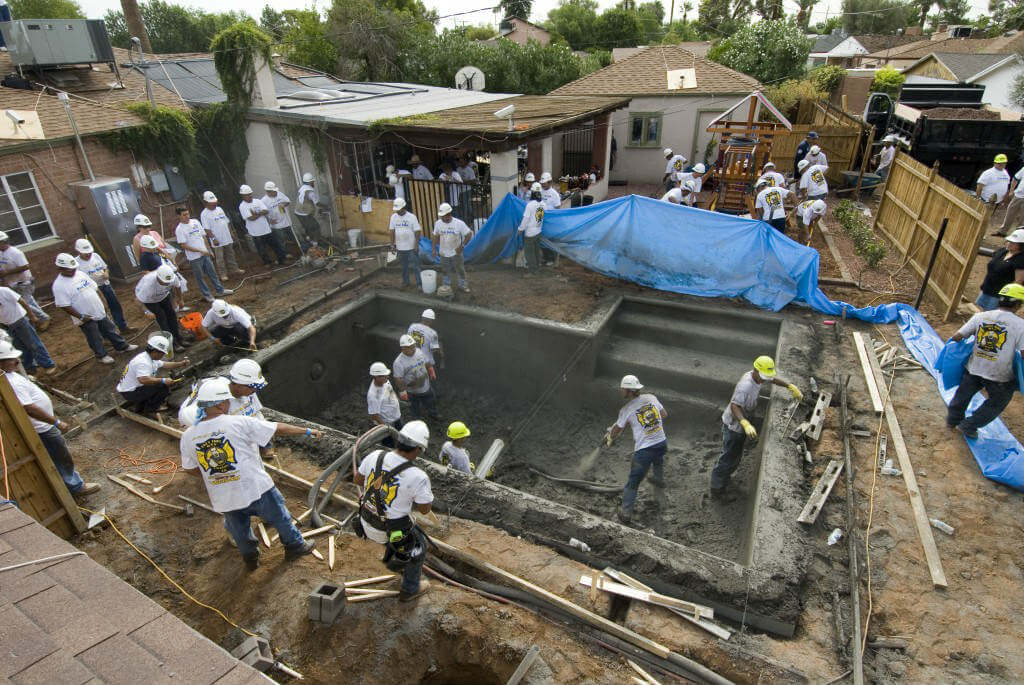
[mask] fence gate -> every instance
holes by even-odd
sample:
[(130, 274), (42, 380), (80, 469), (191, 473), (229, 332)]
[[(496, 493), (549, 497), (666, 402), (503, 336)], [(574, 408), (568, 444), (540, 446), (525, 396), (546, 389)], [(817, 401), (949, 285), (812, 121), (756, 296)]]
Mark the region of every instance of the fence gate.
[(594, 131), (593, 127), (587, 127), (563, 134), (562, 175), (578, 175), (589, 172), (593, 163), (592, 159), (593, 149)]
[(412, 211), (419, 220), (424, 232), (424, 236), (430, 236), (436, 219), (438, 207), (443, 201), (452, 205), (454, 215), (462, 220), (474, 231), (479, 230), (491, 213), (491, 189), (489, 183), (464, 184), (435, 180), (417, 180), (406, 177), (404, 181), (405, 197)]

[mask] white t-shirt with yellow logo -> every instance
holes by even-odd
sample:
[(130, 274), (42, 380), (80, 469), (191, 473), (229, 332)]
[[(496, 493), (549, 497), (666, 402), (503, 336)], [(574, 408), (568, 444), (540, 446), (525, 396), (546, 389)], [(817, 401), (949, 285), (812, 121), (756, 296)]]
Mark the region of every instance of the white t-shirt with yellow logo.
[[(385, 518), (389, 520), (399, 519), (410, 514), (414, 504), (431, 504), (434, 499), (429, 478), (422, 469), (414, 466), (404, 470), (398, 474), (390, 488), (384, 493)], [(374, 472), (379, 456), (379, 450), (371, 453), (364, 458), (357, 471), (365, 477), (365, 488), (370, 489), (379, 474)], [(387, 533), (369, 525), (363, 517), (363, 527), (368, 538), (382, 544), (387, 543)], [(393, 452), (388, 452), (384, 457), (382, 468), (384, 472), (389, 472), (404, 462), (405, 458)], [(368, 500), (368, 506), (373, 506), (372, 500)]]
[(616, 425), (623, 430), (628, 422), (632, 430), (635, 451), (666, 441), (661, 414), (663, 407), (656, 397), (650, 393), (642, 393), (624, 406), (620, 411)]
[(968, 373), (997, 382), (1007, 382), (1014, 378), (1013, 358), (1024, 346), (1024, 319), (1011, 312), (998, 309), (973, 315), (964, 326), (959, 329), (958, 333), (965, 337), (975, 335), (975, 341), (972, 355), (966, 366)]
[(187, 429), (180, 440), (180, 455), (183, 468), (188, 469), (199, 467), (214, 510), (221, 513), (245, 508), (275, 485), (264, 468), (258, 447), (268, 445), (276, 430), (278, 424), (246, 416), (221, 415), (201, 422)]

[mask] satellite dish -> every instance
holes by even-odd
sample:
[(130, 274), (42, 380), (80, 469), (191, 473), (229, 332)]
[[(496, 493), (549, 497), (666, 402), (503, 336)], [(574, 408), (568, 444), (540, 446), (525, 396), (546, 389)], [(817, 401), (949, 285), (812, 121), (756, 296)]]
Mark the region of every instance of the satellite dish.
[(460, 90), (465, 90), (482, 91), (485, 86), (485, 77), (483, 71), (474, 66), (466, 66), (458, 70), (455, 76), (455, 87)]

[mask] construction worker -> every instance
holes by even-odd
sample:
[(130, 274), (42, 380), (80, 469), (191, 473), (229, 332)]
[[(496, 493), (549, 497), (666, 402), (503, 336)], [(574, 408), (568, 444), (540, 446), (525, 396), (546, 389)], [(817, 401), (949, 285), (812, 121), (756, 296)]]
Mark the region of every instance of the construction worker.
[(323, 208), (324, 206), (315, 188), (315, 176), (311, 173), (307, 172), (302, 175), (302, 183), (297, 192), (297, 202), (294, 212), (302, 227), (307, 241), (316, 246), (321, 239), (321, 229), (315, 214), (319, 208)]
[(176, 240), (183, 250), (190, 268), (198, 284), (203, 298), (210, 303), (214, 298), (205, 282), (208, 279), (219, 297), (234, 293), (229, 289), (225, 289), (218, 278), (207, 239), (206, 231), (199, 222), (191, 218), (189, 209), (185, 207), (177, 207), (176, 211), (179, 222), (175, 230)]
[(58, 371), (56, 366), (33, 324), (38, 323), (39, 319), (33, 312), (22, 305), (22, 298), (20, 294), (5, 286), (0, 286), (0, 323), (10, 334), (10, 341), (22, 354), (21, 360), (27, 374), (34, 374), (40, 366), (45, 374), (50, 375)]
[(814, 165), (809, 163), (807, 159), (803, 159), (798, 165), (801, 171), (800, 181), (798, 188), (799, 194), (802, 199), (807, 200), (823, 199), (827, 197), (828, 193), (828, 183), (825, 175), (827, 168), (820, 165)]
[(140, 278), (136, 285), (135, 292), (136, 297), (141, 304), (154, 314), (158, 324), (162, 330), (171, 333), (176, 352), (191, 344), (182, 338), (178, 325), (177, 317), (174, 309), (172, 291), (176, 288), (178, 277), (174, 269), (167, 264), (163, 264), (155, 270), (147, 273)]
[(675, 174), (684, 171), (687, 160), (682, 154), (675, 154), (671, 148), (665, 148), (663, 152), (666, 162), (663, 178), (663, 182), (666, 186), (666, 190), (670, 190), (675, 182)]
[(203, 384), (197, 395), (198, 422), (186, 430), (180, 440), (181, 469), (192, 474), (199, 473), (204, 480), (212, 508), (223, 515), (225, 528), (235, 543), (249, 571), (259, 567), (259, 550), (251, 526), (251, 516), (258, 516), (277, 530), (285, 550), (285, 560), (292, 560), (310, 553), (314, 548), (314, 543), (305, 540), (294, 524), (281, 494), (264, 468), (258, 448), (267, 444), (276, 435), (302, 435), (315, 438), (321, 437), (321, 431), (282, 423), (274, 423), (248, 416), (236, 416), (229, 413), (231, 391), (224, 379), (215, 379)]
[[(383, 362), (373, 362), (370, 367), (371, 383), (367, 392), (367, 404), (369, 416), (374, 425), (389, 425), (397, 429), (401, 428), (401, 410), (398, 397), (389, 379), (391, 371)], [(389, 435), (380, 442), (389, 447), (394, 447), (393, 437)]]
[(1024, 165), (1012, 178), (1006, 198), (1008, 202), (1001, 228), (992, 234), (998, 236), (1006, 236), (1024, 223), (1024, 176)]
[(762, 173), (759, 180), (762, 179), (766, 179), (771, 187), (786, 187), (786, 180), (784, 176), (776, 170), (776, 166), (773, 162), (769, 162), (765, 163), (762, 169)]
[(389, 229), (391, 236), (392, 248), (396, 250), (402, 267), (402, 288), (411, 286), (409, 275), (411, 271), (415, 276), (416, 285), (421, 286), (419, 247), (419, 242), (422, 235), (422, 228), (416, 216), (407, 210), (406, 200), (397, 197), (393, 202), (393, 212), (389, 221)]
[[(977, 439), (979, 429), (994, 421), (1008, 405), (1018, 384), (1014, 366), (1015, 357), (1024, 349), (1024, 321), (1016, 313), (1024, 300), (1024, 286), (1013, 282), (1000, 289), (998, 309), (975, 314), (950, 339), (957, 342), (973, 335), (975, 339), (973, 350), (957, 389), (949, 404), (946, 421), (947, 426), (958, 428), (967, 439)], [(987, 398), (970, 416), (964, 417), (971, 399), (984, 388)]]
[(723, 445), (722, 452), (711, 476), (710, 492), (714, 498), (723, 498), (729, 501), (735, 498), (727, 495), (726, 490), (732, 475), (739, 466), (745, 441), (757, 439), (757, 431), (749, 419), (757, 405), (761, 384), (765, 382), (787, 388), (798, 403), (804, 397), (797, 386), (778, 377), (773, 358), (766, 356), (760, 356), (753, 361), (753, 369), (744, 373), (735, 387), (729, 404), (722, 415), (723, 429)]
[(800, 171), (798, 167), (800, 161), (802, 161), (810, 151), (811, 146), (815, 144), (819, 137), (816, 131), (810, 131), (806, 136), (804, 141), (801, 141), (796, 150), (794, 160), (794, 177), (799, 178)]
[(531, 188), (536, 179), (532, 172), (527, 172), (523, 180), (519, 185), (517, 189), (517, 196), (524, 201), (529, 201), (531, 198)]
[(821, 149), (818, 145), (812, 145), (809, 149), (808, 153), (804, 158), (811, 166), (818, 165), (828, 168), (828, 163), (826, 154)]
[(230, 402), (228, 413), (237, 416), (248, 416), (260, 419), (265, 419), (262, 411), (263, 407), (257, 393), (268, 384), (262, 373), (261, 366), (253, 359), (239, 359), (232, 366), (227, 377), (219, 376), (202, 379), (193, 385), (191, 391), (179, 407), (178, 420), (185, 427), (196, 424), (198, 412), (197, 401), (199, 391), (206, 382), (217, 379), (227, 382), (232, 396)]
[(145, 414), (155, 413), (166, 408), (164, 404), (170, 393), (170, 387), (182, 380), (157, 376), (157, 371), (162, 368), (169, 370), (186, 367), (190, 362), (187, 357), (175, 362), (163, 361), (165, 356), (171, 351), (172, 341), (163, 335), (151, 335), (147, 341), (146, 348), (131, 359), (125, 368), (117, 385), (116, 389), (131, 406), (132, 411)]
[(19, 364), (22, 353), (5, 341), (0, 343), (0, 368), (29, 417), (31, 423), (51, 458), (65, 484), (72, 495), (77, 498), (97, 492), (100, 488), (98, 483), (84, 482), (77, 471), (62, 432), (67, 430), (71, 427), (55, 415), (52, 400), (33, 381), (18, 373)]
[(552, 175), (548, 172), (543, 172), (540, 178), (540, 182), (542, 190), (542, 199), (546, 210), (552, 210), (561, 208), (562, 200), (560, 192), (553, 186), (552, 179)]
[(281, 244), (285, 246), (291, 237), (292, 231), (291, 220), (287, 211), (291, 203), (290, 198), (278, 189), (274, 181), (266, 181), (264, 185), (265, 194), (260, 200), (269, 211), (267, 218), (272, 230)]
[(877, 157), (878, 161), (875, 172), (883, 181), (888, 175), (895, 157), (896, 150), (895, 145), (895, 136), (891, 135), (887, 135), (883, 140), (883, 146)]
[(1010, 174), (1005, 170), (1008, 159), (1005, 154), (997, 154), (994, 159), (993, 167), (987, 169), (981, 173), (976, 183), (976, 195), (985, 202), (997, 205), (1003, 202), (1008, 193), (1010, 184)]
[(759, 216), (755, 217), (769, 224), (781, 233), (785, 235), (787, 226), (787, 211), (795, 205), (795, 199), (792, 192), (783, 186), (773, 187), (767, 178), (763, 177), (755, 184), (756, 199), (755, 204), (755, 212), (759, 212)]
[(412, 166), (412, 178), (415, 180), (434, 180), (434, 177), (432, 173), (422, 162), (420, 158), (416, 153), (409, 160), (409, 165)]
[(108, 317), (103, 303), (98, 294), (98, 288), (95, 282), (85, 274), (78, 270), (78, 263), (76, 258), (66, 253), (59, 253), (54, 261), (59, 273), (52, 285), (55, 306), (66, 312), (70, 316), (73, 323), (80, 328), (96, 358), (103, 364), (113, 364), (114, 360), (106, 351), (103, 342), (104, 337), (119, 353), (136, 350), (138, 346), (127, 342), (117, 331), (113, 323)]
[(240, 275), (245, 273), (238, 264), (234, 249), (234, 240), (232, 232), (230, 219), (219, 205), (217, 196), (212, 191), (205, 191), (203, 195), (204, 207), (200, 215), (200, 222), (206, 231), (213, 249), (215, 264), (221, 280), (226, 281), (230, 275)]
[(121, 333), (128, 333), (134, 331), (128, 325), (125, 320), (122, 307), (110, 282), (108, 266), (101, 256), (95, 252), (93, 247), (89, 240), (82, 238), (75, 242), (79, 270), (89, 276), (96, 284), (100, 292), (103, 296), (111, 313), (111, 317)]
[(214, 340), (223, 345), (238, 347), (245, 345), (249, 350), (257, 350), (255, 340), (257, 332), (251, 315), (238, 305), (232, 305), (221, 299), (215, 299), (202, 320), (202, 326)]
[(798, 227), (797, 242), (803, 245), (808, 245), (814, 228), (820, 221), (827, 209), (825, 201), (821, 199), (815, 200), (806, 200), (797, 205), (795, 209)]
[(674, 183), (674, 187), (670, 188), (659, 200), (662, 201), (679, 205), (683, 204), (683, 191), (681, 186), (682, 182), (677, 179)]
[(693, 179), (687, 179), (681, 183), (682, 204), (691, 207), (696, 203), (696, 181)]
[(354, 529), (357, 535), (387, 546), (383, 561), (393, 570), (402, 570), (399, 601), (406, 602), (416, 599), (428, 589), (428, 583), (420, 579), (428, 544), (427, 538), (413, 521), (411, 515), (414, 508), (419, 514), (430, 514), (433, 498), (429, 476), (413, 463), (425, 450), (429, 441), (429, 429), (424, 422), (416, 420), (405, 424), (399, 433), (396, 447), (392, 450), (377, 450), (367, 455), (359, 465), (353, 481), (360, 488), (366, 487), (359, 503), (359, 517)]
[(653, 470), (651, 482), (655, 489), (655, 506), (661, 507), (664, 497), (664, 484), (663, 463), (667, 448), (667, 440), (662, 423), (668, 413), (653, 394), (640, 392), (644, 387), (635, 375), (629, 374), (621, 378), (620, 387), (623, 398), (628, 400), (620, 411), (616, 422), (608, 428), (604, 441), (609, 447), (629, 423), (635, 444), (629, 476), (623, 491), (622, 503), (617, 513), (620, 521), (627, 523), (631, 521), (638, 488), (649, 470)]
[(268, 218), (269, 210), (260, 200), (253, 197), (253, 189), (249, 186), (244, 184), (238, 189), (242, 199), (239, 205), (239, 212), (245, 222), (246, 230), (253, 240), (259, 255), (265, 266), (271, 266), (273, 261), (268, 252), (268, 247), (275, 253), (278, 265), (284, 265), (287, 255), (279, 241), (276, 234), (272, 231)]
[(428, 415), (432, 418), (436, 418), (435, 399), (431, 384), (436, 377), (434, 366), (412, 336), (407, 334), (400, 337), (399, 343), (401, 351), (393, 362), (394, 380), (402, 400), (410, 400), (413, 417), (421, 419)]
[(457, 421), (450, 424), (447, 430), (447, 436), (449, 440), (444, 443), (439, 454), (439, 461), (444, 465), (468, 474), (472, 474), (472, 465), (468, 452), (463, 446), (471, 433), (467, 426), (462, 421)]
[(438, 177), (437, 180), (447, 183), (447, 196), (449, 204), (456, 207), (460, 206), (460, 197), (462, 193), (462, 186), (464, 182), (461, 176), (454, 169), (453, 164), (447, 161), (441, 164), (442, 172)]
[(440, 256), (445, 275), (444, 282), (452, 287), (457, 284), (458, 288), (464, 292), (469, 292), (464, 259), (464, 249), (473, 236), (473, 232), (463, 220), (453, 217), (453, 207), (447, 203), (441, 203), (438, 210), (439, 218), (435, 221), (432, 239), (434, 258)]
[(545, 212), (545, 206), (542, 200), (542, 185), (534, 182), (531, 187), (530, 199), (525, 208), (523, 217), (517, 231), (523, 235), (523, 249), (528, 271), (526, 276), (532, 276), (538, 273), (540, 262), (540, 241)]
[(132, 247), (133, 254), (137, 262), (140, 262), (141, 253), (140, 244), (143, 237), (150, 236), (156, 243), (156, 248), (151, 248), (161, 257), (165, 258), (174, 266), (175, 258), (179, 251), (166, 243), (160, 233), (152, 228), (152, 222), (145, 214), (138, 214), (133, 218), (133, 223), (137, 233), (133, 236)]
[(443, 366), (443, 351), (440, 345), (439, 336), (433, 327), (436, 320), (436, 314), (433, 309), (429, 308), (422, 311), (420, 321), (412, 324), (408, 328), (407, 333), (415, 340), (418, 347), (426, 355), (428, 362), (436, 367)]
[(50, 326), (50, 316), (45, 313), (34, 297), (35, 283), (27, 258), (21, 250), (11, 245), (9, 236), (6, 232), (0, 231), (0, 277), (2, 284), (18, 293), (27, 308), (32, 311), (39, 321), (39, 330), (44, 331)]

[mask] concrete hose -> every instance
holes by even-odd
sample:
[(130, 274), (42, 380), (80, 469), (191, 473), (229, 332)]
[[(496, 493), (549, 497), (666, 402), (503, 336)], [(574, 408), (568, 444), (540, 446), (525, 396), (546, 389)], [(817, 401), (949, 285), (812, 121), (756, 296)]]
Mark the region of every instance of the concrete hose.
[[(385, 425), (376, 425), (358, 437), (352, 447), (345, 451), (333, 462), (322, 471), (312, 485), (308, 494), (307, 503), (311, 511), (310, 522), (313, 527), (320, 527), (324, 525), (320, 515), (323, 509), (332, 498), (335, 491), (346, 475), (342, 469), (351, 460), (354, 475), (357, 469), (361, 446), (365, 444), (371, 444), (378, 441), (388, 435), (398, 437), (398, 431), (391, 426)], [(321, 487), (333, 474), (334, 478), (326, 492), (321, 494)], [(322, 498), (316, 499), (322, 494)]]

